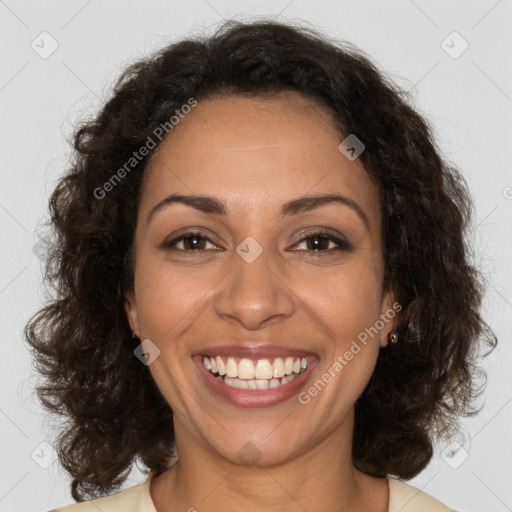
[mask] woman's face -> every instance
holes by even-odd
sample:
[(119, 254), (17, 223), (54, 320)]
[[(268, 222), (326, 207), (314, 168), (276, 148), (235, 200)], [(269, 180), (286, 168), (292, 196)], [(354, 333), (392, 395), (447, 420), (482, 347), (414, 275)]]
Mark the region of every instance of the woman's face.
[[(138, 212), (134, 292), (127, 295), (126, 308), (132, 329), (143, 340), (153, 378), (173, 411), (179, 451), (181, 439), (189, 439), (207, 455), (219, 456), (237, 463), (275, 464), (309, 452), (334, 436), (351, 443), (354, 403), (364, 389), (374, 369), (380, 346), (384, 346), (393, 324), (392, 298), (383, 292), (383, 262), (378, 189), (358, 160), (350, 161), (338, 148), (342, 140), (326, 111), (297, 93), (284, 93), (267, 100), (229, 96), (201, 101), (174, 129), (153, 156), (147, 170)], [(311, 199), (326, 196), (339, 196), (340, 200)], [(229, 376), (214, 376), (216, 370)]]

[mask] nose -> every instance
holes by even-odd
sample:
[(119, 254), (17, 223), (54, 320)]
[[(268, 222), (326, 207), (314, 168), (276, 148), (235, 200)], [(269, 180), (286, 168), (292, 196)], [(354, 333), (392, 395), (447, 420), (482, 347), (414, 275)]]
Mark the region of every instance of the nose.
[(257, 259), (249, 263), (237, 254), (233, 254), (233, 267), (222, 282), (224, 285), (216, 296), (214, 302), (217, 315), (230, 321), (239, 323), (248, 330), (258, 330), (270, 323), (284, 319), (290, 316), (294, 311), (296, 302), (292, 290), (288, 287), (276, 266), (270, 267), (270, 255), (268, 250), (264, 250)]

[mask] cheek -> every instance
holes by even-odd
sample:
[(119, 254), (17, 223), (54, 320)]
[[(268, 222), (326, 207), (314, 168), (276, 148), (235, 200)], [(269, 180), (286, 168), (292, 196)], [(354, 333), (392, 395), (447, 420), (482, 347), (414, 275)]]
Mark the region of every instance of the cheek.
[(198, 269), (173, 267), (167, 262), (148, 257), (141, 253), (135, 273), (135, 283), (138, 314), (141, 336), (150, 339), (160, 350), (159, 355), (149, 367), (152, 377), (175, 414), (185, 419), (190, 415), (187, 411), (187, 404), (190, 398), (186, 383), (189, 375), (193, 368), (193, 363), (186, 353), (187, 346), (182, 336), (192, 325), (196, 328), (202, 317), (202, 309), (208, 300), (207, 291), (213, 287)]
[[(287, 273), (287, 279), (291, 293), (298, 297), (297, 307), (301, 308), (301, 302), (311, 312), (324, 329), (326, 334), (336, 340), (339, 350), (362, 332), (374, 325), (379, 316), (381, 305), (381, 277), (378, 269), (374, 266), (369, 258), (355, 258), (351, 263), (327, 268), (318, 268), (313, 273), (297, 271)], [(213, 296), (221, 290), (221, 279), (226, 269), (196, 266), (172, 266), (167, 262), (141, 254), (136, 270), (135, 283), (138, 306), (139, 322), (142, 335), (151, 339), (166, 341), (177, 338), (185, 330), (192, 319), (196, 322), (202, 318), (201, 313), (208, 308)]]
[(304, 297), (311, 309), (315, 311), (319, 320), (323, 323), (329, 333), (336, 338), (336, 345), (340, 350), (357, 338), (361, 332), (374, 326), (379, 317), (382, 297), (382, 285), (380, 275), (371, 266), (363, 264), (355, 264), (341, 267), (336, 271), (329, 272), (309, 283), (304, 283), (303, 288), (305, 293)]
[(140, 329), (143, 335), (161, 342), (175, 339), (186, 327), (188, 318), (197, 317), (197, 313), (208, 300), (208, 290), (213, 291), (213, 286), (202, 272), (196, 268), (186, 268), (172, 267), (166, 262), (151, 260), (141, 257), (139, 266), (136, 270), (135, 281)]
[(374, 370), (380, 347), (380, 334), (374, 329), (379, 320), (381, 311), (381, 288), (378, 274), (373, 273), (368, 267), (347, 266), (343, 272), (332, 273), (329, 279), (317, 280), (314, 286), (309, 287), (308, 305), (315, 307), (316, 317), (331, 339), (332, 344), (325, 354), (324, 363), (316, 379), (302, 396), (302, 400), (311, 400), (311, 406), (319, 415), (327, 408), (333, 418), (343, 418), (364, 390)]

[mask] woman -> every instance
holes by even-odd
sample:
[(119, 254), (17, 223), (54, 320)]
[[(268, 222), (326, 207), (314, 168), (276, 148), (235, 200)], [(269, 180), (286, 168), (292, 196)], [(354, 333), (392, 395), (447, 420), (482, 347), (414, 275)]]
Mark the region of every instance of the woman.
[[(463, 237), (472, 206), (462, 177), (439, 156), (429, 126), (363, 54), (349, 45), (337, 46), (312, 31), (271, 22), (228, 23), (211, 38), (182, 41), (127, 69), (99, 116), (76, 131), (76, 161), (53, 193), (50, 203), (56, 243), (48, 263), (47, 278), (56, 285), (59, 296), (31, 320), (25, 332), (46, 382), (37, 390), (45, 407), (69, 419), (57, 445), (61, 462), (72, 477), (72, 495), (79, 503), (58, 511), (331, 510), (386, 512), (428, 512), (452, 509), (401, 481), (417, 475), (431, 459), (433, 442), (457, 432), (457, 416), (474, 413), (479, 353), (484, 343), (494, 344), (493, 335), (480, 316), (481, 287), (477, 271), (470, 265)], [(136, 460), (150, 470), (146, 483), (116, 493)]]

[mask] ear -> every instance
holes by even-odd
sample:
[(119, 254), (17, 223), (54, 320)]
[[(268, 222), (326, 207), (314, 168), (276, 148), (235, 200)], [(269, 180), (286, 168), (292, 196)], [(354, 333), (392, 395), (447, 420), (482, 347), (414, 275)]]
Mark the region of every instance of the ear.
[(392, 329), (399, 325), (400, 321), (400, 311), (402, 310), (402, 306), (396, 301), (394, 291), (389, 291), (384, 293), (382, 302), (380, 319), (384, 324), (380, 334), (381, 338), (380, 343), (380, 347), (386, 347), (388, 344), (388, 335)]
[(134, 291), (130, 290), (125, 292), (125, 296), (124, 307), (131, 330), (139, 337), (140, 332), (139, 330), (139, 326), (137, 308)]

